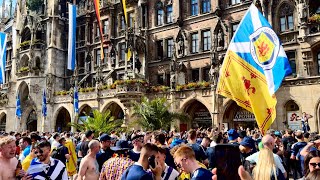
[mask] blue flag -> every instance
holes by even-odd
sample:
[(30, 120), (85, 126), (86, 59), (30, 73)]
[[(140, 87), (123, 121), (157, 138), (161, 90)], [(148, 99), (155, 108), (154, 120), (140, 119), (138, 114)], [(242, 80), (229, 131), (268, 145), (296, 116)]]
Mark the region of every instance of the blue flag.
[(75, 69), (76, 61), (75, 44), (76, 46), (76, 5), (70, 4), (69, 5), (69, 27), (68, 38), (69, 36), (68, 43), (68, 63), (67, 67), (68, 69), (73, 71)]
[(78, 114), (79, 112), (79, 105), (78, 100), (79, 102), (78, 95), (78, 89), (76, 85), (74, 88), (74, 110), (75, 114)]
[(1, 69), (0, 78), (0, 84), (4, 84), (5, 82), (5, 73), (6, 57), (6, 43), (7, 37), (5, 33), (1, 32), (0, 33), (0, 71)]
[(42, 105), (42, 111), (43, 117), (46, 117), (47, 115), (47, 105), (45, 104), (47, 104), (46, 100), (46, 96), (45, 89), (43, 90)]
[(16, 100), (16, 116), (19, 118), (21, 118), (22, 114), (20, 103), (20, 97), (21, 96), (17, 95)]

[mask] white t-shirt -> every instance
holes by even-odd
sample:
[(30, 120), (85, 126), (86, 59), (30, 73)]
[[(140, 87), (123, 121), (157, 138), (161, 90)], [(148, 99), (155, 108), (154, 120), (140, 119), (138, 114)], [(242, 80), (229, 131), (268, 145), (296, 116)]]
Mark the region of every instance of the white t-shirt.
[[(168, 179), (168, 180), (172, 180), (176, 179), (179, 175), (179, 172), (173, 168), (171, 173)], [(164, 180), (164, 179), (167, 175), (169, 168), (170, 167), (166, 164), (165, 163), (166, 168), (165, 168), (163, 176), (160, 178), (163, 180)]]

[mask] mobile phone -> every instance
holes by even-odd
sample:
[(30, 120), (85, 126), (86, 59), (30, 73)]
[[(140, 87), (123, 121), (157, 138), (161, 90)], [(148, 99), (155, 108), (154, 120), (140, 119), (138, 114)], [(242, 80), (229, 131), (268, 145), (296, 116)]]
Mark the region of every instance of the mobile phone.
[(238, 174), (238, 169), (241, 164), (240, 153), (239, 146), (230, 144), (219, 144), (215, 146), (215, 156), (216, 160), (217, 176), (218, 180), (230, 180), (228, 179), (236, 180), (240, 180), (240, 178)]
[(149, 165), (153, 168), (155, 168), (155, 157), (153, 154), (152, 156), (148, 158)]

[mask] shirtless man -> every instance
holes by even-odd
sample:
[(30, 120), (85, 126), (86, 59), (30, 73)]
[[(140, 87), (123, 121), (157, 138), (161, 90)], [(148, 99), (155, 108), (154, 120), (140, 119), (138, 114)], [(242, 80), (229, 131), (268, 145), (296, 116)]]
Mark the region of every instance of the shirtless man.
[(89, 150), (88, 154), (81, 160), (81, 161), (78, 175), (77, 180), (98, 180), (99, 178), (100, 173), (99, 172), (99, 167), (98, 163), (96, 159), (96, 155), (99, 151), (100, 149), (100, 145), (99, 141), (95, 140), (93, 140), (88, 144)]
[[(0, 180), (14, 180), (16, 179), (16, 175), (15, 172), (18, 162), (17, 158), (15, 156), (16, 148), (15, 139), (9, 136), (7, 136), (5, 137), (0, 138)], [(27, 177), (26, 173), (22, 170), (20, 170), (18, 176), (20, 177), (24, 177), (21, 179), (26, 179), (31, 180), (32, 178), (31, 176)]]

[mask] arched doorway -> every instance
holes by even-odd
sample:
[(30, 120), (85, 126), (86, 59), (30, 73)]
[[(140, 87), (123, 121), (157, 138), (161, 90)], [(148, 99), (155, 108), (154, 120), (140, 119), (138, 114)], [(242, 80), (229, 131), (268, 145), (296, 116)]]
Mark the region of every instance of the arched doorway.
[(112, 103), (105, 111), (108, 109), (109, 109), (111, 113), (111, 117), (112, 116), (116, 119), (123, 119), (124, 117), (124, 113), (121, 107), (116, 103)]
[(55, 131), (60, 132), (66, 131), (70, 131), (71, 129), (71, 127), (67, 124), (71, 122), (71, 117), (67, 109), (63, 107), (64, 108), (61, 108), (57, 117), (56, 122)]
[(254, 114), (241, 107), (236, 104), (236, 102), (232, 101), (233, 102), (229, 105), (224, 113), (222, 122), (224, 126), (225, 130), (233, 128), (238, 129), (246, 129), (248, 128), (253, 129), (256, 127), (258, 127)]
[(286, 121), (284, 122), (290, 129), (295, 130), (302, 129), (300, 128), (301, 122), (299, 117), (301, 117), (300, 110), (299, 106), (293, 100), (289, 100), (285, 105), (286, 115)]
[[(206, 106), (200, 102), (196, 100), (194, 100), (186, 107), (184, 112), (187, 114), (191, 117), (191, 122), (189, 123), (189, 127), (194, 128), (200, 128), (198, 127), (207, 128), (212, 127), (212, 118), (210, 113)], [(181, 123), (180, 126), (180, 131), (184, 131), (188, 129), (188, 125), (184, 123)]]
[(5, 114), (1, 117), (0, 122), (0, 131), (6, 131), (6, 114)]
[(35, 110), (32, 110), (29, 114), (27, 118), (26, 123), (27, 130), (31, 131), (29, 132), (36, 131), (37, 131), (37, 115)]

